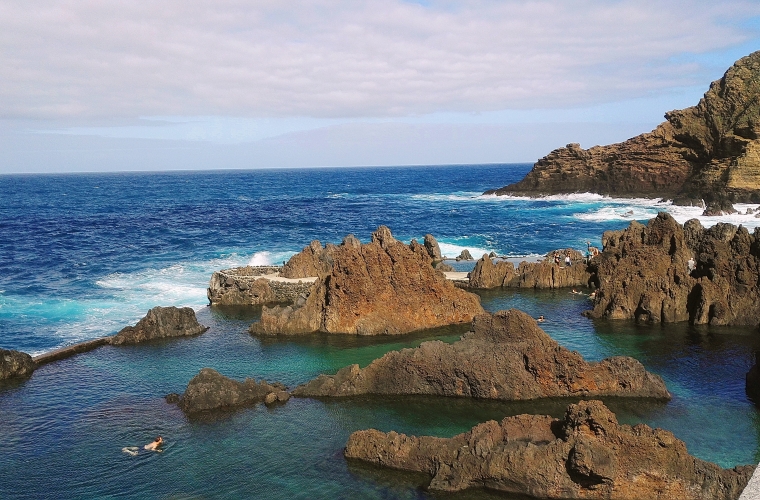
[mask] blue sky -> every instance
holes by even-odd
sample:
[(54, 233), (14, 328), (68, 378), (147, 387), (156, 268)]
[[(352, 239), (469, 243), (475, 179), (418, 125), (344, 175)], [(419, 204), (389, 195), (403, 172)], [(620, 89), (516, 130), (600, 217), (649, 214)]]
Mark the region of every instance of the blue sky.
[(656, 127), (666, 111), (695, 105), (704, 92), (737, 59), (760, 48), (760, 4), (753, 1), (611, 1), (589, 0), (537, 1), (344, 1), (242, 2), (238, 0), (141, 2), (31, 1), (0, 3), (0, 173), (524, 162), (531, 162), (568, 142), (579, 142), (584, 147), (620, 141)]

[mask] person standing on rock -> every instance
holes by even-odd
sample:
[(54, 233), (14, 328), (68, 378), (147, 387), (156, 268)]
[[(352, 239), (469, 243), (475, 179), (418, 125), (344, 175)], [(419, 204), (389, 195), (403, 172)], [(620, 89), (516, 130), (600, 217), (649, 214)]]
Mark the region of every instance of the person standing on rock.
[(558, 253), (556, 251), (554, 254), (554, 262), (558, 267), (560, 264), (560, 258)]
[(687, 264), (689, 273), (693, 272), (696, 266), (696, 263), (693, 257), (690, 257)]
[(571, 259), (570, 254), (571, 253), (567, 252), (565, 258), (565, 265), (568, 267), (572, 266), (571, 265)]

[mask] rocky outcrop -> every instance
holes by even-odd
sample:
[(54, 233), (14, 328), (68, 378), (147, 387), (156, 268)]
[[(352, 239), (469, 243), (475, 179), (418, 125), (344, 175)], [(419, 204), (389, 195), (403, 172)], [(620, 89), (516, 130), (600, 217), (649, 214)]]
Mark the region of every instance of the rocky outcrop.
[(211, 305), (259, 305), (278, 302), (277, 295), (270, 285), (270, 281), (262, 277), (267, 270), (274, 269), (275, 273), (279, 268), (268, 268), (264, 271), (254, 267), (249, 266), (241, 268), (236, 268), (213, 273), (207, 291), (207, 296)]
[(501, 422), (489, 421), (473, 427), (471, 431), (448, 439), (428, 436), (419, 437), (374, 430), (357, 431), (350, 436), (344, 453), (347, 458), (360, 460), (384, 467), (426, 473), (432, 478), (428, 489), (451, 492), (477, 487), (547, 499), (674, 500), (736, 500), (753, 474), (754, 466), (743, 466), (728, 470), (689, 455), (685, 445), (670, 432), (640, 424), (633, 426), (619, 424), (614, 414), (601, 401), (584, 401), (569, 406), (563, 419), (553, 419), (549, 416), (521, 415), (505, 418)]
[(128, 326), (123, 329), (116, 335), (110, 338), (110, 344), (115, 345), (135, 344), (145, 341), (162, 338), (197, 335), (205, 332), (209, 328), (199, 324), (192, 308), (163, 307), (159, 306), (149, 310), (145, 317), (140, 320), (134, 327)]
[(287, 307), (264, 308), (259, 322), (252, 325), (250, 331), (255, 334), (301, 334), (317, 332), (356, 334), (361, 335), (398, 334), (450, 324), (465, 323), (483, 311), (478, 296), (457, 288), (431, 266), (431, 259), (423, 245), (412, 243), (411, 247), (395, 240), (387, 227), (381, 226), (372, 236), (372, 241), (367, 244), (357, 244), (345, 241), (332, 252), (332, 269), (315, 283), (307, 298)]
[(30, 355), (21, 351), (0, 349), (0, 380), (15, 378), (21, 378), (30, 376), (36, 368), (36, 364)]
[(469, 261), (474, 260), (471, 254), (468, 249), (463, 249), (460, 253), (456, 258), (457, 261), (463, 261), (461, 260)]
[[(332, 255), (337, 248), (334, 244), (327, 244), (324, 248), (318, 240), (314, 240), (299, 253), (290, 258), (280, 271), (280, 276), (293, 279), (320, 276), (324, 275), (330, 272), (333, 264)], [(352, 235), (348, 235), (345, 240), (353, 242), (359, 242)]]
[[(542, 261), (533, 263), (521, 262), (516, 270), (513, 263), (503, 260), (496, 260), (487, 255), (478, 260), (474, 269), (470, 273), (469, 284), (470, 288), (481, 289), (487, 289), (500, 287), (521, 288), (555, 288), (588, 286), (591, 275), (581, 253), (572, 249), (551, 251)], [(571, 265), (566, 267), (564, 259), (568, 252), (571, 257)], [(559, 264), (555, 263), (554, 254), (559, 254), (561, 259)]]
[(714, 82), (696, 106), (666, 113), (666, 121), (654, 130), (621, 143), (584, 150), (576, 143), (554, 151), (538, 161), (524, 179), (516, 183), (485, 193), (500, 195), (504, 194), (537, 195), (578, 192), (592, 192), (617, 196), (644, 196), (670, 198), (689, 205), (694, 200), (727, 200), (731, 202), (760, 202), (760, 52), (755, 52), (735, 62), (720, 80)]
[(442, 256), (439, 244), (435, 238), (432, 234), (426, 234), (424, 237), (424, 246), (434, 263), (442, 260), (443, 256)]
[(411, 394), (453, 396), (506, 400), (522, 400), (552, 397), (609, 395), (669, 399), (669, 394), (661, 378), (646, 371), (638, 361), (629, 357), (612, 357), (597, 363), (586, 362), (577, 352), (566, 350), (539, 328), (535, 320), (522, 312), (514, 309), (493, 314), (478, 315), (473, 321), (473, 330), (453, 344), (436, 341), (424, 342), (417, 348), (390, 352), (361, 370), (357, 364), (345, 367), (332, 376), (323, 375), (293, 390), (295, 396), (327, 397), (366, 394)]
[[(189, 383), (184, 393), (178, 400), (179, 407), (187, 414), (251, 404), (264, 401), (269, 397), (270, 404), (276, 401), (286, 401), (289, 397), (285, 387), (280, 383), (270, 384), (263, 380), (258, 383), (254, 380), (247, 378), (243, 383), (226, 377), (211, 368), (203, 368)], [(177, 397), (172, 397), (171, 401), (177, 401)]]
[(630, 319), (651, 322), (670, 322), (689, 321), (694, 324), (733, 325), (760, 325), (760, 280), (760, 234), (757, 229), (752, 235), (745, 228), (721, 223), (705, 230), (696, 219), (688, 221), (682, 226), (666, 213), (660, 213), (645, 226), (633, 221), (626, 230), (605, 232), (603, 236), (604, 251), (591, 261), (592, 279), (598, 286), (592, 309), (587, 314), (593, 318)]

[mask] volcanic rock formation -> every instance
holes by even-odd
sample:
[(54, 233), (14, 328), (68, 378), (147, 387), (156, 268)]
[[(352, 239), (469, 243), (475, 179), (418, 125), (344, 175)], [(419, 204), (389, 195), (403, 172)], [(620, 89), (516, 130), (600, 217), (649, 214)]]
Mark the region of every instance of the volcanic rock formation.
[(591, 261), (592, 280), (598, 285), (592, 311), (586, 313), (593, 318), (630, 319), (652, 322), (668, 322), (689, 321), (694, 324), (735, 325), (758, 325), (760, 321), (760, 233), (757, 228), (752, 235), (743, 227), (720, 223), (706, 230), (696, 219), (689, 220), (682, 226), (666, 213), (660, 213), (645, 226), (633, 221), (626, 230), (605, 232), (603, 236), (604, 251)]
[(268, 266), (262, 270), (256, 267), (246, 266), (213, 273), (207, 291), (207, 296), (211, 305), (259, 305), (278, 302), (278, 296), (272, 288), (269, 280), (262, 277), (265, 271), (276, 272), (279, 268)]
[(534, 415), (520, 415), (477, 425), (471, 431), (449, 438), (407, 436), (393, 432), (385, 433), (375, 430), (356, 431), (350, 436), (344, 453), (347, 458), (356, 459), (391, 468), (425, 473), (433, 477), (428, 488), (432, 490), (459, 491), (473, 486), (549, 499), (672, 500), (736, 500), (753, 474), (754, 466), (742, 466), (727, 470), (689, 455), (685, 445), (670, 432), (640, 424), (633, 427), (619, 424), (614, 414), (599, 401), (584, 401), (569, 406), (563, 419)]
[(36, 368), (36, 364), (30, 355), (26, 353), (14, 350), (10, 350), (0, 349), (0, 380), (26, 377), (30, 376)]
[(264, 379), (259, 383), (252, 379), (247, 378), (243, 383), (226, 377), (211, 368), (203, 368), (188, 384), (185, 392), (179, 399), (178, 405), (185, 413), (190, 414), (205, 411), (238, 406), (264, 401), (269, 397), (269, 403), (276, 401), (286, 401), (289, 397), (284, 385), (277, 383), (269, 385)]
[(640, 135), (621, 143), (584, 150), (576, 143), (553, 151), (538, 161), (524, 179), (516, 183), (485, 193), (501, 195), (505, 194), (534, 195), (579, 192), (593, 192), (617, 196), (645, 196), (671, 198), (677, 202), (687, 204), (726, 200), (733, 202), (760, 202), (760, 50), (737, 61), (720, 80), (713, 82), (697, 106), (665, 113), (666, 121), (651, 132)]
[(445, 325), (470, 322), (475, 315), (483, 312), (478, 296), (457, 288), (431, 266), (432, 260), (425, 246), (414, 241), (408, 246), (394, 239), (387, 227), (381, 226), (372, 235), (371, 244), (361, 244), (354, 238), (349, 238), (331, 250), (332, 266), (315, 284), (307, 298), (286, 307), (264, 308), (260, 322), (251, 325), (250, 332), (257, 334), (301, 334), (317, 332), (357, 334), (362, 335), (397, 334)]
[[(543, 261), (531, 263), (521, 261), (516, 270), (513, 263), (502, 260), (493, 260), (489, 255), (485, 255), (477, 261), (474, 269), (470, 272), (469, 281), (470, 288), (485, 289), (501, 287), (522, 288), (555, 288), (588, 286), (591, 275), (581, 253), (572, 249), (551, 251)], [(565, 266), (564, 257), (569, 252), (571, 256), (571, 266)], [(560, 265), (555, 264), (553, 257), (557, 252), (561, 257)]]
[(162, 307), (158, 306), (151, 309), (134, 327), (130, 326), (125, 327), (109, 340), (112, 345), (134, 344), (153, 339), (162, 338), (197, 335), (205, 332), (209, 328), (199, 324), (192, 308)]
[(492, 314), (482, 314), (473, 319), (473, 330), (453, 344), (436, 341), (424, 342), (417, 348), (389, 352), (363, 369), (356, 365), (345, 367), (332, 376), (322, 375), (295, 389), (292, 394), (301, 397), (346, 396), (365, 394), (412, 394), (453, 396), (508, 400), (523, 400), (550, 397), (609, 395), (669, 399), (670, 395), (660, 377), (646, 371), (638, 361), (629, 357), (611, 357), (596, 363), (586, 362), (579, 353), (565, 349), (538, 327), (535, 320), (523, 312), (513, 309)]

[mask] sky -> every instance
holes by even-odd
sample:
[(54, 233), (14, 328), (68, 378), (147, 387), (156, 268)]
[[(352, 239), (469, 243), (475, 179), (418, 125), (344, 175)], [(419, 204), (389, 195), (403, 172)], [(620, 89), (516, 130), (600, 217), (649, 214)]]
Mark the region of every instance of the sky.
[(353, 1), (133, 0), (0, 0), (0, 173), (22, 173), (392, 165), (415, 165), (531, 162), (572, 141), (587, 147), (621, 141), (657, 127), (666, 111), (692, 106), (734, 61), (760, 48), (760, 3), (755, 0), (699, 1), (595, 0)]

